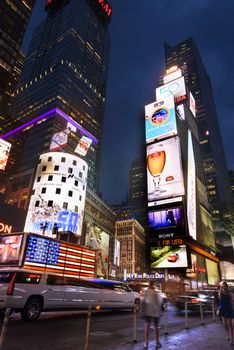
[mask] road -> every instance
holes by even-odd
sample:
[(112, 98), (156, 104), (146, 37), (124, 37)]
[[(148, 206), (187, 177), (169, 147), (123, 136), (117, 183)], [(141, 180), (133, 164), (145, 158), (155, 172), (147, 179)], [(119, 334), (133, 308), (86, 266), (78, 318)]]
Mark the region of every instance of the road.
[[(42, 317), (36, 322), (30, 323), (23, 322), (18, 316), (12, 315), (7, 332), (3, 350), (84, 350), (85, 333), (86, 329), (87, 313), (83, 312), (76, 312), (68, 314), (64, 313), (43, 313)], [(89, 350), (108, 350), (118, 349), (132, 343), (133, 337), (133, 314), (128, 311), (108, 311), (106, 312), (99, 312), (92, 314), (89, 343)], [(175, 308), (171, 305), (168, 306), (168, 331), (169, 335), (185, 328), (185, 320), (184, 313), (177, 313)], [(137, 340), (142, 341), (144, 337), (144, 321), (137, 314)], [(191, 313), (189, 316), (189, 327), (193, 328), (201, 324), (200, 314)], [(160, 319), (160, 331), (162, 335), (165, 330), (165, 312)], [(205, 323), (212, 322), (212, 315), (209, 313), (204, 316)], [(152, 328), (151, 335), (153, 340), (154, 333)]]

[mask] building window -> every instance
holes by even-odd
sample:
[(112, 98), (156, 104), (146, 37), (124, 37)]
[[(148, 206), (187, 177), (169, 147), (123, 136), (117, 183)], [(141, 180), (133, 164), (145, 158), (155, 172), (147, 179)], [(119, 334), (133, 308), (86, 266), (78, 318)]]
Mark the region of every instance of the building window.
[(79, 177), (82, 178), (82, 172), (79, 172)]
[(80, 194), (79, 198), (80, 202), (82, 200), (82, 196)]
[(61, 183), (62, 182), (66, 183), (66, 177), (62, 177), (61, 179)]
[(53, 175), (49, 175), (48, 177), (48, 181), (52, 181), (53, 179)]
[(51, 162), (52, 161), (52, 157), (50, 157), (52, 156), (48, 157), (48, 162)]
[(38, 164), (41, 164), (41, 159), (39, 159)]
[(73, 173), (73, 169), (69, 167), (68, 169), (68, 173), (71, 174)]
[(63, 209), (67, 209), (68, 207), (68, 203), (64, 202), (63, 205)]
[(38, 207), (40, 203), (39, 199), (38, 201), (35, 202), (35, 207)]
[(60, 194), (61, 193), (61, 189), (60, 188), (56, 188), (56, 194)]
[(75, 165), (77, 165), (77, 161), (75, 160), (73, 160), (73, 165), (77, 166)]
[(64, 158), (63, 156), (61, 159), (61, 162), (65, 162), (66, 160), (65, 156)]
[(44, 166), (43, 165), (42, 171), (46, 171), (46, 168), (48, 167)]
[(68, 191), (68, 196), (72, 197), (73, 196), (73, 192), (72, 191)]
[(53, 205), (53, 200), (49, 200), (48, 203), (48, 207), (52, 207)]
[(78, 186), (78, 180), (75, 180), (75, 186)]
[(85, 166), (83, 164), (83, 169), (85, 172)]
[(37, 182), (40, 182), (41, 178), (40, 175), (37, 179)]
[(54, 166), (54, 171), (58, 171), (59, 170), (59, 166), (57, 165)]
[(46, 188), (44, 186), (41, 191), (41, 193), (46, 193)]
[(74, 211), (77, 212), (78, 212), (78, 206), (75, 206), (75, 207)]

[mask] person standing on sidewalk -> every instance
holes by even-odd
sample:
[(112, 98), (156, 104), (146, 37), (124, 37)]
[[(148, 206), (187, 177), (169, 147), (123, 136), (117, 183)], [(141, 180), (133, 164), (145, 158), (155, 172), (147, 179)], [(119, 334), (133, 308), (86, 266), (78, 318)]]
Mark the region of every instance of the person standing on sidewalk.
[(228, 284), (225, 282), (221, 282), (221, 287), (219, 293), (219, 306), (221, 310), (221, 314), (223, 319), (224, 325), (227, 331), (231, 345), (234, 345), (233, 330), (232, 324), (232, 320), (234, 317), (233, 299), (232, 295), (229, 291)]
[(145, 340), (144, 349), (148, 349), (149, 339), (150, 325), (152, 320), (154, 323), (155, 330), (156, 344), (156, 348), (160, 348), (162, 345), (159, 340), (159, 329), (158, 327), (162, 301), (161, 297), (159, 293), (154, 287), (154, 282), (151, 280), (149, 283), (148, 289), (146, 291), (144, 295), (144, 303), (145, 307), (144, 314), (144, 318), (146, 323), (145, 328)]

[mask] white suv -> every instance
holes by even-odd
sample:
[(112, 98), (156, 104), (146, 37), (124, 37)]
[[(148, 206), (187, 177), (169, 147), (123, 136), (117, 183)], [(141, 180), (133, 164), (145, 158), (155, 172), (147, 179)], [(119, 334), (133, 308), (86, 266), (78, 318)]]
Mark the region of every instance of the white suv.
[(42, 310), (86, 309), (90, 306), (95, 307), (99, 306), (101, 309), (132, 308), (135, 303), (137, 311), (140, 309), (140, 295), (136, 292), (132, 291), (124, 282), (108, 280), (88, 279), (65, 278), (58, 275), (40, 273), (34, 271), (2, 269), (0, 272), (0, 310), (4, 310), (8, 307), (12, 308), (15, 312), (20, 312), (23, 320), (28, 321), (33, 321), (38, 319)]

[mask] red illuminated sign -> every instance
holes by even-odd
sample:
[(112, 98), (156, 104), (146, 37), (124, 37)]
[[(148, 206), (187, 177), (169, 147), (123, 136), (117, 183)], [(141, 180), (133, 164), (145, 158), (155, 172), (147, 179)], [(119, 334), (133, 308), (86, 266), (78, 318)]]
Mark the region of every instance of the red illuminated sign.
[(112, 12), (112, 9), (110, 5), (107, 1), (103, 0), (97, 0), (97, 1), (99, 4), (103, 9), (106, 13), (108, 17), (110, 17)]

